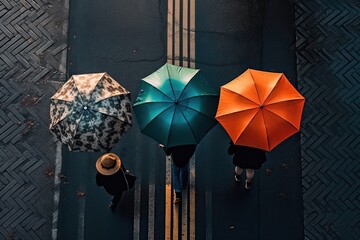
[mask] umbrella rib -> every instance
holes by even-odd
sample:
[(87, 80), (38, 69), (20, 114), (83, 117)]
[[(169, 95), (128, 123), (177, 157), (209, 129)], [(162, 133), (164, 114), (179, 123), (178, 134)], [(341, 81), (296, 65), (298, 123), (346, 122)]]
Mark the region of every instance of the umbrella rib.
[(270, 141), (268, 131), (267, 125), (263, 114), (262, 115), (262, 111), (260, 111), (261, 113), (262, 118), (264, 123), (266, 135), (267, 141), (267, 146), (269, 150), (270, 148)]
[[(257, 112), (251, 119), (247, 125), (247, 126), (251, 124), (251, 123), (254, 119), (257, 113), (258, 115), (260, 112), (264, 123), (266, 134), (267, 141), (268, 145), (267, 147), (269, 148), (269, 142), (270, 144), (269, 139), (269, 137), (266, 124), (263, 114), (261, 112), (261, 110)], [(236, 138), (238, 139), (240, 138), (244, 131)]]
[[(173, 114), (172, 119), (170, 124), (169, 133), (167, 137), (167, 142), (166, 140), (167, 145), (168, 145), (170, 137), (172, 122), (173, 124), (175, 114)], [(176, 110), (176, 107), (175, 108)]]
[(237, 111), (228, 113), (227, 114), (223, 114), (218, 117), (229, 116), (230, 116), (234, 114), (236, 114), (247, 111), (251, 110), (258, 109), (258, 107), (253, 107), (255, 108), (251, 108)]
[(296, 99), (286, 99), (274, 102), (268, 103), (263, 104), (267, 106), (268, 106), (280, 103), (286, 102), (297, 101), (301, 101), (305, 99), (303, 98), (298, 97), (300, 98)]
[(299, 129), (286, 119), (285, 119), (281, 116), (272, 111), (268, 109), (266, 109), (267, 111), (273, 114), (282, 119), (297, 130), (299, 130)]
[[(167, 65), (166, 69), (168, 74), (168, 78), (170, 83), (171, 88), (174, 99), (176, 100), (175, 97), (174, 89), (172, 83), (170, 76), (170, 73)], [(165, 94), (163, 95), (166, 95), (170, 100), (170, 97)]]
[(187, 98), (181, 99), (181, 101), (190, 100), (195, 98), (210, 97), (218, 97), (218, 95), (214, 94), (202, 94), (200, 95), (192, 96)]
[(190, 124), (189, 123), (189, 122), (185, 116), (182, 110), (181, 109), (180, 107), (179, 109), (183, 117), (187, 123), (187, 124), (189, 127), (192, 133), (192, 134), (196, 140), (197, 143), (198, 141), (198, 140), (195, 133), (194, 132)]
[(198, 110), (187, 106), (183, 106), (182, 104), (182, 107), (190, 109), (197, 112), (199, 114), (204, 116), (208, 118), (211, 118), (209, 116)]
[[(172, 102), (174, 102), (174, 100), (172, 99), (166, 94), (158, 89), (158, 88), (151, 84), (143, 80), (142, 81), (143, 83), (148, 85), (150, 86), (159, 93), (166, 97), (167, 98)], [(153, 101), (154, 100), (150, 101), (153, 102)], [(171, 85), (171, 82), (170, 83)]]
[[(74, 132), (74, 134), (71, 139), (72, 139), (71, 147), (70, 145), (69, 145), (71, 148), (72, 150), (74, 147), (74, 141), (75, 143), (74, 139), (78, 130), (79, 126), (79, 123), (78, 125), (77, 123), (76, 128)], [(83, 114), (80, 114), (82, 115), (78, 118), (79, 120), (80, 123), (82, 116), (83, 118)]]
[[(152, 119), (142, 128), (142, 132), (149, 124), (150, 126), (150, 123), (154, 121), (157, 117), (166, 111), (170, 108), (172, 107), (172, 105), (166, 108), (162, 111), (160, 112)], [(148, 104), (153, 103), (155, 102), (148, 102)], [(159, 102), (157, 103), (161, 103), (163, 102)]]
[(236, 92), (231, 89), (225, 88), (226, 89), (229, 91), (233, 92), (235, 94), (240, 96), (253, 103), (257, 105), (258, 107), (259, 105), (259, 103), (255, 102), (251, 99), (250, 99), (247, 97), (240, 94)]
[(251, 72), (250, 70), (249, 72), (251, 76), (251, 78), (255, 86), (255, 89), (259, 100), (260, 102), (260, 98), (259, 93), (257, 87), (257, 85)]
[[(89, 121), (89, 124), (91, 124), (92, 130), (92, 131), (96, 137), (97, 139), (98, 141), (99, 139), (99, 138), (95, 131), (93, 130), (95, 130), (93, 125), (91, 123), (93, 122)], [(74, 136), (75, 137), (77, 133), (77, 131), (79, 127), (79, 125), (77, 125)], [(84, 115), (82, 114), (80, 118), (79, 116), (79, 122), (81, 122), (81, 118), (82, 119)], [(73, 142), (71, 147), (74, 148), (74, 142)], [(90, 111), (89, 113), (92, 115), (93, 115)]]
[(266, 102), (269, 97), (274, 91), (276, 87), (277, 89), (278, 84), (280, 80), (283, 75), (282, 73), (274, 86), (271, 90), (266, 99), (265, 98), (263, 104), (266, 104)]

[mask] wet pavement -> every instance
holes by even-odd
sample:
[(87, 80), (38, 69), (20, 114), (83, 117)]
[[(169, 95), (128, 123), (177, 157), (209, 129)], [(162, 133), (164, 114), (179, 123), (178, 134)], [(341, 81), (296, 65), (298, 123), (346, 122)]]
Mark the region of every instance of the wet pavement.
[[(299, 135), (293, 136), (270, 153), (264, 167), (257, 171), (253, 189), (248, 192), (243, 189), (244, 179), (240, 185), (234, 182), (232, 159), (227, 153), (229, 138), (220, 125), (215, 126), (198, 145), (192, 170), (194, 186), (188, 186), (187, 213), (182, 206), (179, 211), (169, 206), (169, 189), (166, 181), (167, 167), (165, 156), (155, 141), (141, 134), (135, 120), (132, 128), (113, 149), (122, 159), (126, 166), (139, 177), (134, 189), (124, 194), (116, 213), (112, 213), (108, 207), (110, 196), (95, 185), (95, 162), (100, 153), (72, 153), (63, 147), (62, 162), (62, 172), (66, 177), (61, 184), (58, 239), (155, 239), (176, 238), (178, 229), (168, 230), (168, 214), (173, 214), (188, 215), (186, 222), (189, 230), (183, 234), (183, 239), (238, 239), (242, 237), (248, 239), (303, 239), (300, 151)], [(294, 43), (294, 6), (285, 1), (245, 1), (237, 2), (196, 0), (195, 15), (189, 15), (190, 22), (195, 20), (195, 41), (193, 46), (190, 42), (188, 52), (176, 51), (177, 44), (181, 50), (190, 39), (179, 33), (180, 39), (172, 41), (175, 50), (170, 57), (167, 51), (169, 39), (175, 38), (177, 24), (175, 20), (173, 35), (168, 36), (166, 23), (169, 19), (166, 1), (143, 1), (139, 2), (109, 1), (101, 5), (94, 1), (81, 1), (71, 2), (70, 9), (68, 75), (92, 72), (107, 72), (132, 93), (132, 100), (136, 99), (140, 79), (150, 74), (168, 61), (186, 65), (187, 54), (194, 55), (196, 68), (200, 68), (208, 80), (217, 88), (231, 80), (249, 68), (284, 72), (295, 85), (296, 73), (295, 54), (291, 47)], [(179, 20), (184, 14), (185, 6), (173, 1), (174, 10), (179, 9)]]

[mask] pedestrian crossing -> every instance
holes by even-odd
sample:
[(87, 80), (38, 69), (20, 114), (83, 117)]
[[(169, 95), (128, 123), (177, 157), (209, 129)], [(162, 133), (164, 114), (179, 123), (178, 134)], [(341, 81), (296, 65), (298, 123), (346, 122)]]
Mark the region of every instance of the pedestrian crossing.
[[(168, 9), (167, 24), (168, 28), (167, 37), (167, 63), (190, 68), (195, 68), (195, 0), (191, 1), (185, 0), (168, 0)], [(173, 204), (174, 198), (174, 192), (171, 186), (171, 161), (166, 160), (166, 179), (165, 222), (165, 239), (177, 240), (178, 239), (188, 240), (195, 239), (195, 154), (189, 161), (190, 166), (188, 187), (182, 191), (182, 201), (178, 204)]]
[(167, 35), (167, 62), (174, 65), (192, 68), (195, 68), (195, 4), (195, 0), (190, 1), (188, 0), (168, 0), (168, 11), (167, 24), (168, 28)]
[(179, 239), (186, 240), (190, 240), (195, 239), (195, 172), (195, 153), (189, 161), (189, 167), (190, 169), (188, 186), (182, 191), (182, 197), (181, 202), (177, 204), (173, 204), (175, 196), (174, 192), (171, 185), (171, 160), (167, 158), (166, 165), (166, 198), (165, 203), (166, 207), (165, 214), (165, 239), (177, 240)]

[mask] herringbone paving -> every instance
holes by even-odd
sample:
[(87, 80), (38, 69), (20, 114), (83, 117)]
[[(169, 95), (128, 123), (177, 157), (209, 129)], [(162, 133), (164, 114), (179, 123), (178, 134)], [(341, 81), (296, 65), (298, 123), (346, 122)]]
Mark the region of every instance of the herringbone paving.
[(360, 5), (360, 1), (323, 0), (307, 1), (296, 1), (296, 16), (298, 71), (298, 78), (299, 88), (306, 98), (302, 129), (303, 190), (305, 239), (360, 239), (360, 145), (360, 100), (359, 96), (360, 80), (360, 40)]
[(68, 13), (63, 1), (44, 1), (36, 0), (32, 1), (0, 0), (0, 7), (0, 239), (51, 239), (53, 203), (54, 181), (53, 176), (49, 173), (54, 167), (54, 142), (48, 131), (49, 115), (48, 99), (58, 87), (57, 85), (65, 80), (66, 62), (66, 34)]

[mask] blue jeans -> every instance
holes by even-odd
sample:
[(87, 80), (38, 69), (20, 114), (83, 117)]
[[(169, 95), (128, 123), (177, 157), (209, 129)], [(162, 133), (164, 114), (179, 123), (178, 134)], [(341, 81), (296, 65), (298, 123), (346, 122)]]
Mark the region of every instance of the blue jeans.
[(188, 182), (189, 174), (189, 164), (182, 168), (177, 167), (172, 161), (172, 185), (175, 192), (181, 192), (181, 188), (186, 186)]

